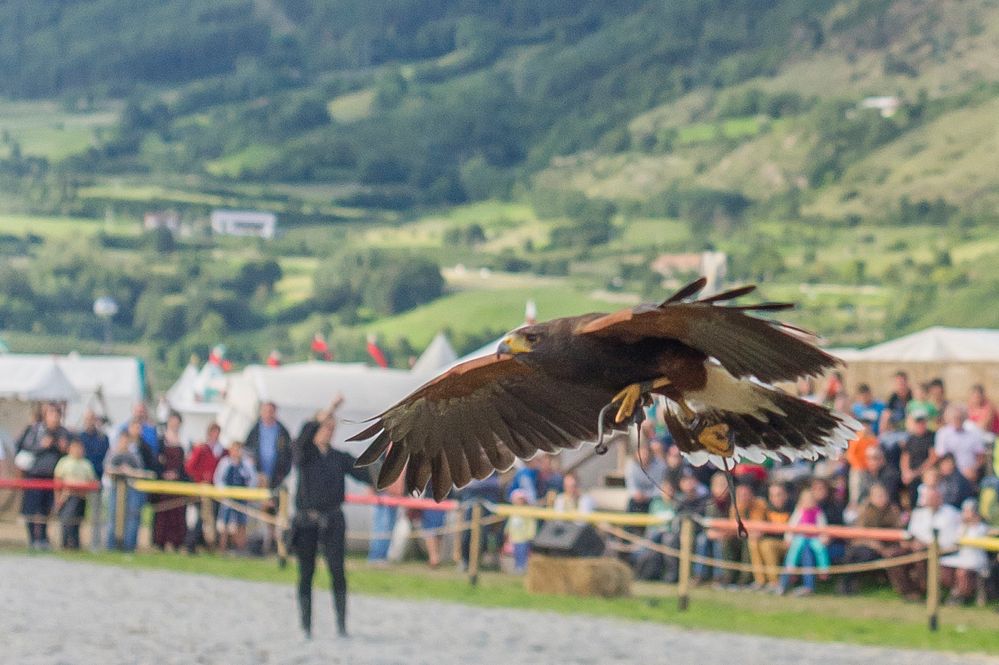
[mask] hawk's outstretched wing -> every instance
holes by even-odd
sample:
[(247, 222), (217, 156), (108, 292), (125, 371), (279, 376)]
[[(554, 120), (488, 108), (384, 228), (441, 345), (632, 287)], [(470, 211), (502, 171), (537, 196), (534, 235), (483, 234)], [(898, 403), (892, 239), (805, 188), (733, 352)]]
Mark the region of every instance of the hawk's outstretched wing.
[(360, 466), (372, 464), (386, 454), (377, 482), (378, 489), (388, 486), (406, 469), (407, 491), (422, 491), (431, 479), (433, 496), (438, 502), (446, 496), (452, 486), (463, 487), (473, 478), (484, 479), (494, 471), (509, 469), (516, 457), (527, 459), (539, 451), (554, 452), (564, 448), (575, 448), (580, 442), (595, 439), (599, 411), (613, 395), (596, 387), (559, 382), (510, 356), (491, 356), (466, 361), (431, 381), (377, 417), (372, 425), (350, 439), (358, 441), (378, 435), (356, 463)]

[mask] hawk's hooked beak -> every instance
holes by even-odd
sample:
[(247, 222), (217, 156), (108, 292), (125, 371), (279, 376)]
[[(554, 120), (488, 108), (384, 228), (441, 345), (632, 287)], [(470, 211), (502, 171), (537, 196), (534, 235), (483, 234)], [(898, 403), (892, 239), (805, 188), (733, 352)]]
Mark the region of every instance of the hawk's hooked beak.
[(508, 354), (512, 355), (529, 352), (533, 349), (523, 336), (512, 332), (501, 341), (497, 349), (497, 356)]

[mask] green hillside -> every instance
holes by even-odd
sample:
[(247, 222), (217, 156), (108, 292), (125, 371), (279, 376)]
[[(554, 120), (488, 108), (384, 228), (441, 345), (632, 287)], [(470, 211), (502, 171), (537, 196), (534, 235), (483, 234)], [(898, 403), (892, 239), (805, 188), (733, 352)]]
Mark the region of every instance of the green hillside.
[[(730, 280), (763, 280), (765, 297), (801, 301), (794, 321), (821, 331), (834, 344), (863, 344), (931, 323), (999, 327), (999, 311), (980, 306), (997, 295), (999, 238), (999, 4), (989, 0), (950, 3), (909, 0), (573, 1), (279, 0), (179, 0), (157, 4), (88, 0), (47, 3), (13, 0), (0, 8), (0, 333), (35, 345), (98, 344), (103, 331), (89, 310), (94, 296), (112, 292), (123, 306), (114, 322), (116, 339), (148, 353), (167, 374), (220, 339), (232, 340), (237, 361), (256, 361), (274, 347), (299, 356), (315, 331), (329, 332), (342, 358), (363, 357), (366, 333), (382, 334), (397, 365), (440, 329), (449, 329), (465, 351), (521, 319), (524, 299), (535, 297), (543, 317), (657, 297), (670, 287), (648, 268), (658, 252), (726, 251)], [(210, 236), (205, 218), (216, 207), (265, 209), (278, 213), (283, 235), (271, 243)], [(176, 210), (186, 230), (177, 238), (140, 231), (144, 212)]]

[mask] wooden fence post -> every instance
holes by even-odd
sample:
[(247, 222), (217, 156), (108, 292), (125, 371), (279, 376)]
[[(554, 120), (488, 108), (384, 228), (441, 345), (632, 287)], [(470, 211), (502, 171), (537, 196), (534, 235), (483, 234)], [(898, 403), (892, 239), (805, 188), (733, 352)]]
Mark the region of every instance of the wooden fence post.
[(207, 546), (214, 549), (216, 542), (215, 517), (211, 498), (207, 496), (201, 496), (201, 511), (202, 531)]
[(691, 570), (691, 560), (694, 542), (693, 533), (693, 520), (689, 517), (684, 517), (681, 524), (679, 568), (678, 575), (678, 611), (687, 611), (689, 603), (689, 593)]
[(102, 494), (103, 488), (100, 488), (96, 491), (88, 494), (90, 499), (88, 509), (91, 521), (91, 541), (90, 546), (91, 552), (96, 552), (101, 548), (102, 542), (102, 533), (103, 515)]
[(939, 586), (940, 559), (939, 536), (938, 529), (933, 528), (933, 539), (929, 544), (927, 566), (927, 608), (929, 631), (938, 631), (938, 615), (940, 591)]
[(277, 526), (275, 530), (276, 542), (276, 547), (278, 555), (278, 563), (280, 568), (284, 568), (287, 564), (288, 552), (286, 537), (287, 532), (289, 528), (288, 520), (289, 510), (289, 491), (283, 484), (279, 489), (278, 494), (277, 519)]
[(127, 502), (126, 501), (128, 488), (127, 483), (127, 478), (123, 475), (114, 475), (115, 497), (115, 521), (113, 526), (114, 532), (114, 542), (116, 548), (124, 548), (124, 534)]
[(477, 502), (472, 505), (472, 511), (468, 568), (469, 581), (472, 586), (477, 586), (482, 532), (481, 534), (482, 507), (481, 503)]
[(461, 542), (465, 528), (459, 529), (456, 527), (464, 521), (464, 514), (460, 507), (452, 512), (453, 523), (455, 526), (451, 530), (452, 554), (452, 562), (457, 563), (461, 561)]

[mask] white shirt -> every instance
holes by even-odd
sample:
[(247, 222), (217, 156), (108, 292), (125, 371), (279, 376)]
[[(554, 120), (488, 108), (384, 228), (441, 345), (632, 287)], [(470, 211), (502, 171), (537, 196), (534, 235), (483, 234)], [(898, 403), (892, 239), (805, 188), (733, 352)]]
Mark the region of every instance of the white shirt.
[(943, 504), (935, 512), (927, 507), (922, 507), (913, 511), (907, 530), (915, 539), (927, 545), (933, 541), (933, 529), (938, 529), (938, 542), (941, 549), (945, 550), (952, 549), (956, 544), (961, 535), (962, 520), (961, 511), (948, 504)]
[[(985, 571), (988, 566), (988, 556), (985, 551), (978, 548), (963, 546), (955, 553), (941, 558), (940, 562), (943, 566), (980, 572)], [(984, 524), (980, 522), (975, 524), (961, 524), (960, 537), (979, 537), (986, 536), (989, 528)]]
[(935, 437), (934, 449), (939, 457), (949, 453), (953, 455), (958, 469), (963, 472), (977, 468), (978, 456), (985, 453), (984, 441), (981, 432), (971, 428), (965, 427), (957, 429), (950, 425), (945, 425), (938, 430)]

